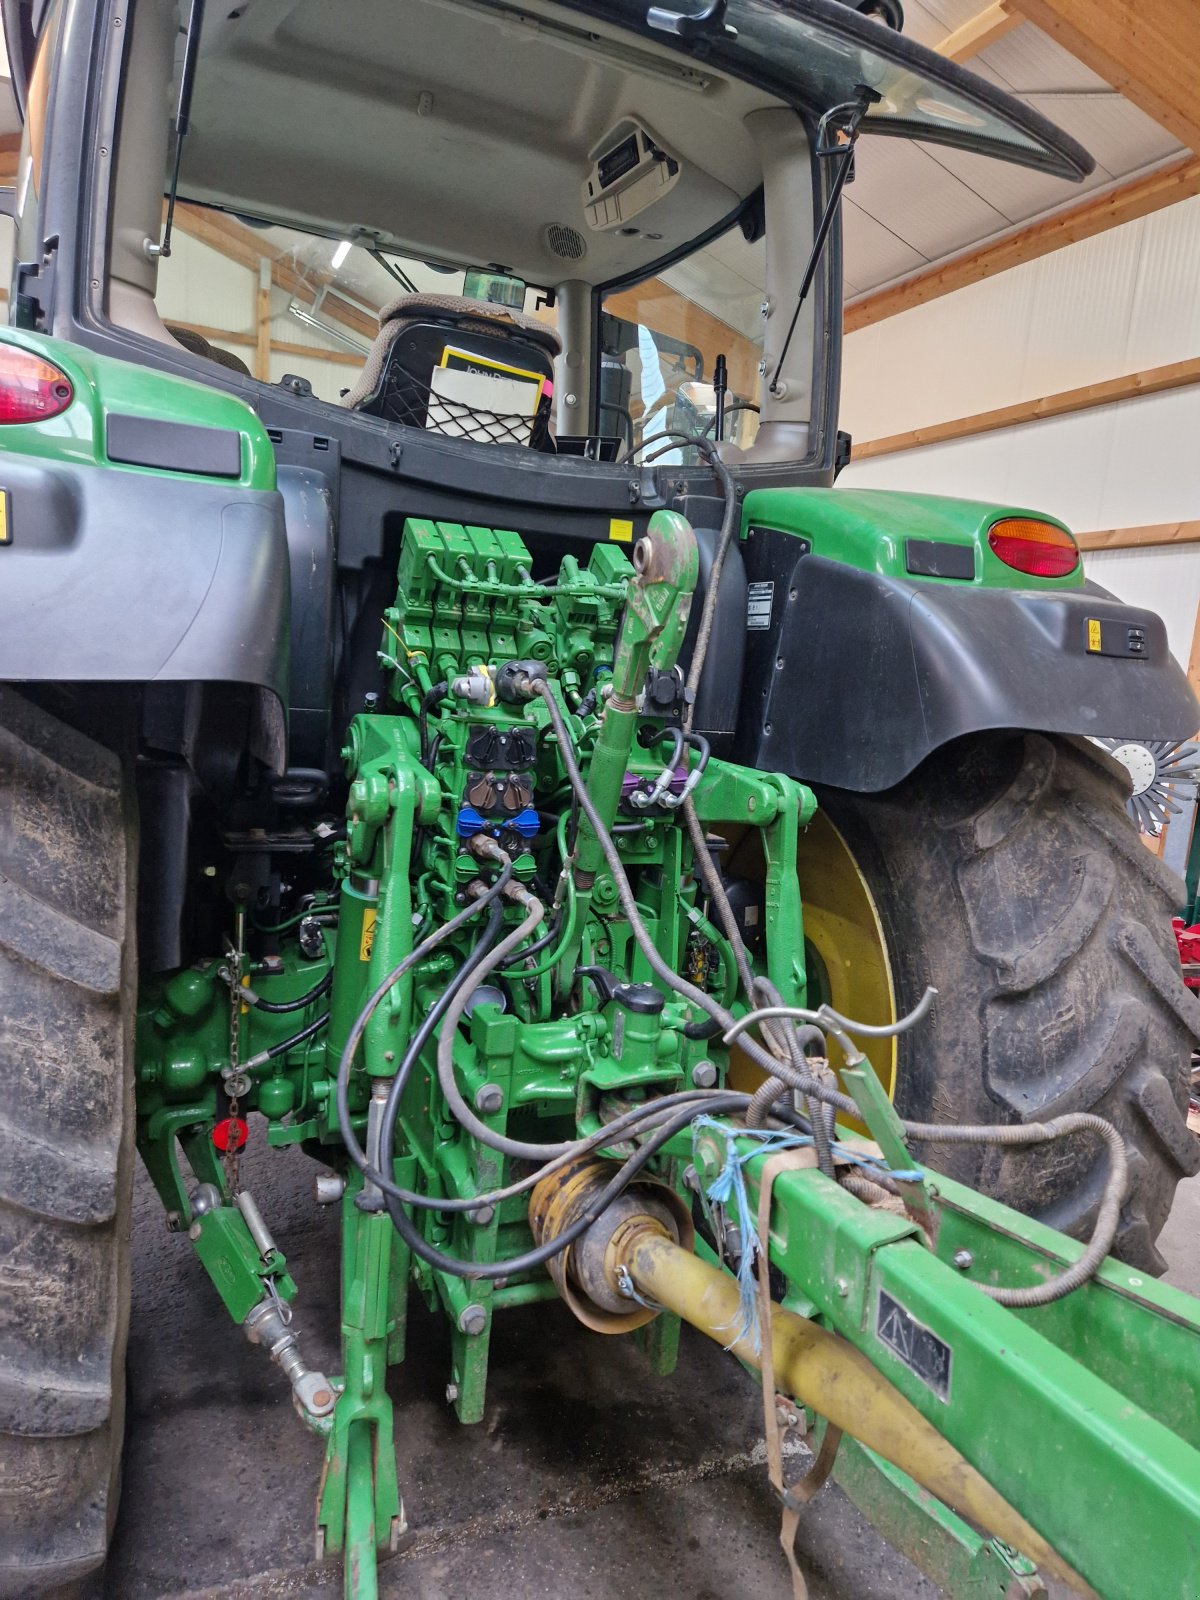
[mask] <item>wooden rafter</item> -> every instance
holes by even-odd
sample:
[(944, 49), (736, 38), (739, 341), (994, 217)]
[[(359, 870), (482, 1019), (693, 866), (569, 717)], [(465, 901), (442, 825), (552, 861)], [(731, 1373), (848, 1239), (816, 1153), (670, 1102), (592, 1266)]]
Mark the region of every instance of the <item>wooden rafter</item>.
[(1200, 81), (1200, 7), (1190, 0), (1052, 0), (1011, 0), (1011, 6), (1193, 150), (1200, 150), (1200, 105), (1197, 101), (1197, 86)]
[(1108, 380), (876, 439), (854, 446), (853, 459), (862, 460), (973, 436), (1030, 422), (1069, 414), (1125, 400), (1200, 383), (1200, 358), (1192, 358)]
[(1088, 551), (1118, 550), (1200, 543), (1200, 521), (1179, 522), (1098, 530), (1075, 535), (1081, 549)]
[(1010, 9), (1009, 0), (995, 0), (952, 32), (934, 47), (936, 53), (956, 62), (966, 61), (996, 42), (1021, 23), (1022, 17)]
[(1059, 249), (1200, 193), (1200, 157), (1189, 156), (1055, 213), (850, 304), (844, 312), (844, 329), (849, 333)]

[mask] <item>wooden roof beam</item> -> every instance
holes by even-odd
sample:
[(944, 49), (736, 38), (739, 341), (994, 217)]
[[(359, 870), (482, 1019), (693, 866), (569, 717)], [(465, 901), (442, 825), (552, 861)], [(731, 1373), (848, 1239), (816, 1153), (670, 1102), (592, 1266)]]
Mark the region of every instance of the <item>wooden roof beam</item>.
[(1200, 81), (1200, 7), (1191, 0), (1066, 0), (1007, 0), (1015, 11), (1033, 23), (1192, 150), (1200, 151), (1200, 106), (1197, 102), (1197, 85)]
[(936, 53), (955, 62), (963, 62), (973, 57), (1003, 37), (1023, 20), (1020, 14), (1010, 9), (1009, 0), (996, 0), (952, 32), (933, 48)]
[(851, 303), (844, 311), (844, 330), (852, 332), (1072, 244), (1200, 193), (1200, 157), (1190, 155), (1033, 222), (1017, 230)]

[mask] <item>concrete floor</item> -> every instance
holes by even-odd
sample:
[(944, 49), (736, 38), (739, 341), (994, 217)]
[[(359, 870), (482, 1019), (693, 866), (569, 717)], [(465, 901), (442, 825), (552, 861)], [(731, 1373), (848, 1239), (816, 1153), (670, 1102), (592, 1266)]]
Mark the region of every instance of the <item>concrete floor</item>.
[[(382, 1569), (382, 1600), (523, 1600), (569, 1594), (581, 1600), (789, 1600), (792, 1591), (778, 1546), (778, 1514), (766, 1481), (758, 1390), (716, 1346), (685, 1329), (680, 1365), (670, 1380), (652, 1379), (632, 1342), (589, 1334), (558, 1304), (508, 1312), (496, 1322), (487, 1418), (479, 1427), (461, 1428), (444, 1400), (449, 1353), (442, 1324), (413, 1310), (409, 1359), (393, 1375), (399, 1474), (413, 1542)], [(295, 1418), (279, 1372), (231, 1326), (184, 1238), (166, 1233), (158, 1200), (140, 1174), (136, 1205), (128, 1435), (122, 1510), (105, 1590), (107, 1600), (284, 1600), (292, 1595), (332, 1600), (341, 1593), (337, 1564), (313, 1561), (313, 1509), (323, 1447)], [(328, 1371), (337, 1370), (337, 1219), (311, 1202), (312, 1164), (295, 1150), (251, 1156), (244, 1172), (301, 1285), (296, 1318), (306, 1359)], [(798, 1543), (814, 1600), (937, 1600), (939, 1590), (875, 1534), (835, 1484), (828, 1484), (808, 1509)], [(1199, 1178), (1182, 1188), (1164, 1240), (1174, 1283), (1200, 1291)]]

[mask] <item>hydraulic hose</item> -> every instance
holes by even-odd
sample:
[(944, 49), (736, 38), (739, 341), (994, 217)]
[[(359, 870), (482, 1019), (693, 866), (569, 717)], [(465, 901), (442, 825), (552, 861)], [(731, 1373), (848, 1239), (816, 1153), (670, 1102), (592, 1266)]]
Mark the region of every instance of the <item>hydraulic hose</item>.
[(456, 991), (445, 1013), (437, 1047), (437, 1072), (442, 1093), (455, 1118), (464, 1129), (483, 1144), (515, 1159), (541, 1161), (561, 1155), (573, 1148), (575, 1141), (541, 1144), (511, 1139), (490, 1128), (476, 1115), (460, 1092), (455, 1075), (453, 1054), (458, 1025), (475, 990), (488, 974), (503, 963), (542, 921), (544, 907), (536, 897), (513, 884), (508, 892), (526, 907), (526, 915), (521, 924), (476, 966), (465, 983)]
[(409, 970), (468, 922), (497, 900), (511, 879), (511, 864), (503, 868), (497, 878), (481, 896), (424, 939), (386, 975), (361, 1010), (350, 1031), (340, 1058), (336, 1082), (335, 1103), (340, 1132), (347, 1152), (360, 1170), (368, 1170), (367, 1158), (354, 1132), (349, 1105), (349, 1076), (358, 1047), (369, 1020), (380, 1003)]
[[(554, 1238), (518, 1256), (491, 1262), (466, 1262), (429, 1245), (401, 1206), (392, 1215), (392, 1219), (402, 1238), (415, 1255), (434, 1268), (468, 1279), (506, 1278), (540, 1267), (579, 1238), (632, 1181), (669, 1139), (692, 1122), (698, 1113), (694, 1106), (688, 1106), (664, 1125), (624, 1162), (604, 1189), (578, 1218)], [(748, 1096), (731, 1092), (711, 1095), (709, 1109), (717, 1115), (745, 1109)], [(475, 1208), (484, 1203), (481, 1198), (471, 1202)]]
[(429, 715), (449, 694), (449, 683), (443, 679), (433, 685), (421, 698), (418, 709), (419, 757), (422, 765), (428, 769), (432, 769), (432, 761), (429, 737)]
[(241, 999), (254, 1009), (271, 1014), (283, 1014), (302, 1010), (327, 993), (332, 986), (333, 972), (331, 967), (318, 984), (306, 993), (287, 1001), (273, 1002), (265, 1000), (252, 989), (246, 988), (242, 990)]
[(326, 1011), (295, 1033), (257, 1053), (243, 1063), (243, 1070), (250, 1071), (283, 1054), (310, 1038), (320, 1031), (329, 1023), (330, 1013)]
[[(963, 1126), (903, 1122), (906, 1136), (927, 1142), (991, 1144), (1008, 1147), (1031, 1145), (1089, 1129), (1103, 1137), (1110, 1155), (1109, 1171), (1092, 1238), (1080, 1259), (1053, 1280), (1028, 1288), (978, 1287), (1001, 1304), (1028, 1307), (1052, 1303), (1085, 1282), (1108, 1253), (1114, 1240), (1129, 1169), (1121, 1135), (1110, 1123), (1086, 1113), (1072, 1113), (1043, 1124), (985, 1125)], [(569, 731), (547, 686), (539, 687), (558, 741), (563, 765), (581, 807), (593, 827), (636, 942), (652, 971), (664, 984), (724, 1024), (728, 1042), (746, 1027), (748, 1019), (737, 1020), (701, 989), (679, 976), (661, 957), (642, 920), (622, 860), (589, 795), (572, 748)], [(742, 1038), (742, 1049), (769, 1075), (781, 1077), (808, 1097), (855, 1116), (859, 1108), (850, 1097), (797, 1071), (793, 1083), (779, 1061), (749, 1038)], [(800, 1008), (784, 1008), (789, 1015), (826, 1025), (851, 1063), (864, 1059), (849, 1039), (837, 1012), (808, 1012)], [(935, 998), (928, 990), (917, 1010), (889, 1031), (898, 1031), (915, 1023)]]

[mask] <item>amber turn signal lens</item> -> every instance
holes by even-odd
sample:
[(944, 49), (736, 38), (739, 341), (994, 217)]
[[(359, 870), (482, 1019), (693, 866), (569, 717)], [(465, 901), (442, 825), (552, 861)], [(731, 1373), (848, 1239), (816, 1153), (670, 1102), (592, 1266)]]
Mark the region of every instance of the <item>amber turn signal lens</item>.
[(988, 533), (988, 543), (995, 555), (1009, 567), (1029, 575), (1046, 578), (1061, 578), (1075, 571), (1079, 563), (1079, 551), (1071, 534), (1057, 525), (1039, 520), (1020, 518), (1007, 518), (994, 523)]
[(23, 423), (44, 420), (59, 414), (69, 406), (73, 398), (73, 385), (62, 370), (36, 354), (14, 346), (0, 344), (0, 424)]

